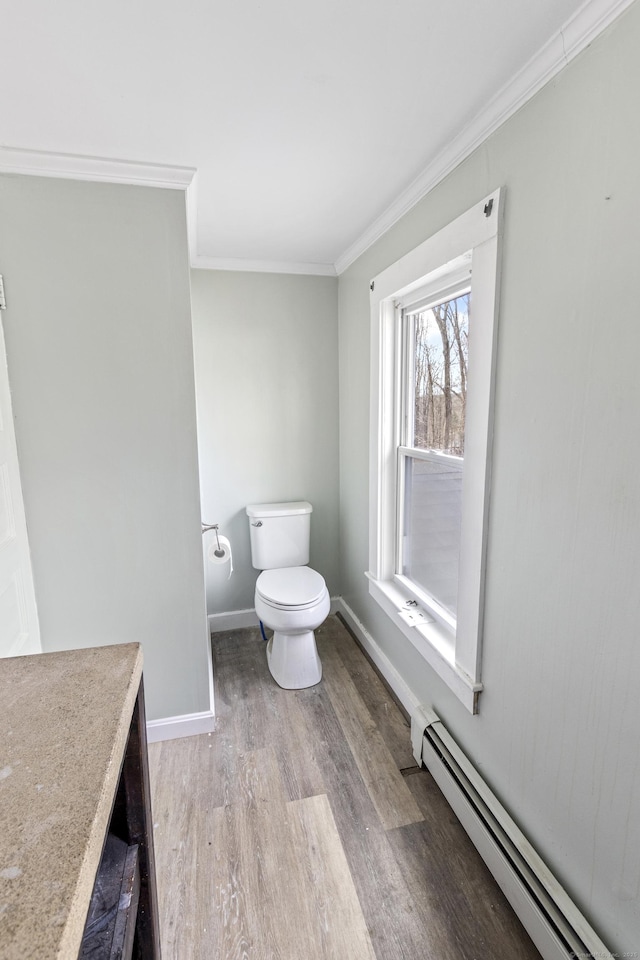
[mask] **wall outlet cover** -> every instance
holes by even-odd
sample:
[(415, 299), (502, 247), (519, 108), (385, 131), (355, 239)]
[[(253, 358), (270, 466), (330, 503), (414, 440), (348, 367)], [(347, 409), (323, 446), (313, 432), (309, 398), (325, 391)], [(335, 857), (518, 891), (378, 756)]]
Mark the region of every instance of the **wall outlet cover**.
[(415, 609), (403, 610), (398, 611), (399, 616), (410, 626), (414, 626), (420, 623), (427, 622), (427, 618), (423, 612), (414, 608)]

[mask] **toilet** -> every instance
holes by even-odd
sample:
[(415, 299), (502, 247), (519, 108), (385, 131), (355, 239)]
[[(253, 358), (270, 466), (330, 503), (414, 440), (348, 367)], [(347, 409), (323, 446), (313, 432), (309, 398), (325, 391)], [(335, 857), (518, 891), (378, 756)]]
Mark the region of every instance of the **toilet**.
[(322, 678), (322, 667), (317, 651), (314, 632), (328, 616), (330, 608), (329, 594), (323, 576), (308, 566), (310, 530), (311, 504), (305, 501), (253, 504), (245, 508), (249, 519), (252, 562), (254, 568), (262, 571), (256, 581), (255, 602), (256, 613), (262, 623), (275, 632), (267, 646), (267, 660), (269, 669), (276, 682), (285, 689), (300, 689), (316, 685)]

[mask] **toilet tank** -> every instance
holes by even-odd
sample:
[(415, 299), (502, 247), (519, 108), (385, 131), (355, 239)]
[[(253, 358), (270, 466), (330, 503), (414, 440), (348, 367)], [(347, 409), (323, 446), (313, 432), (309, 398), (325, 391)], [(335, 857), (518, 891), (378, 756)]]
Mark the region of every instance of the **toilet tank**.
[(306, 565), (309, 560), (310, 518), (313, 506), (305, 501), (279, 503), (255, 504), (246, 507), (246, 513), (249, 518), (252, 561), (253, 567), (260, 570)]

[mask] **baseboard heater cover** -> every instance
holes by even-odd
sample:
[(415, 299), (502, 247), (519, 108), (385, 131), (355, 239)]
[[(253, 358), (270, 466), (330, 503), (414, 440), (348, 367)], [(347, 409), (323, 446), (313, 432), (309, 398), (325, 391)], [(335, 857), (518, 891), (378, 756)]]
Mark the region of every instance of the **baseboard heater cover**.
[(418, 706), (411, 716), (411, 736), (414, 755), (418, 764), (424, 764), (429, 770), (523, 924), (544, 960), (583, 960), (615, 956), (605, 945), (454, 740), (438, 717), (426, 707)]

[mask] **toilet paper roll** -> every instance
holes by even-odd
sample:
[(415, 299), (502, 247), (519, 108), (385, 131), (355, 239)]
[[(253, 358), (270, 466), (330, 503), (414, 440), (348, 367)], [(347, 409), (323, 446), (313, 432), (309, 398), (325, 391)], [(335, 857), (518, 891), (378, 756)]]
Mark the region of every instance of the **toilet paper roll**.
[(227, 537), (220, 535), (217, 539), (213, 538), (209, 547), (207, 556), (210, 563), (219, 566), (228, 564), (229, 568), (227, 578), (229, 579), (233, 570), (233, 563), (231, 545)]

